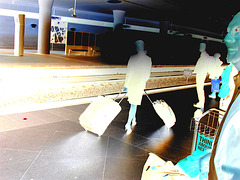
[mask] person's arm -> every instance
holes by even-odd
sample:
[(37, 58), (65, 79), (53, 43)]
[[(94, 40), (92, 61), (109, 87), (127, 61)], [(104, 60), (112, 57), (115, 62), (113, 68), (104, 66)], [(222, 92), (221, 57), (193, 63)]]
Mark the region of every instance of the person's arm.
[(124, 88), (126, 88), (126, 90), (129, 86), (129, 78), (131, 71), (131, 57), (128, 62), (126, 73), (125, 80)]
[(146, 74), (147, 72), (146, 79), (146, 83), (149, 78), (150, 78), (151, 74), (152, 62), (150, 57), (149, 59), (149, 63), (147, 68), (146, 66), (146, 71), (147, 69)]
[(224, 137), (225, 142), (220, 151), (221, 153), (221, 162), (220, 160), (221, 171), (229, 177), (232, 176), (233, 178), (231, 179), (238, 179), (240, 176), (240, 152), (239, 154), (240, 148), (240, 143), (239, 145), (240, 137), (240, 125), (239, 120), (240, 114), (240, 110), (238, 110), (231, 118), (231, 119), (228, 123), (222, 135), (222, 137)]

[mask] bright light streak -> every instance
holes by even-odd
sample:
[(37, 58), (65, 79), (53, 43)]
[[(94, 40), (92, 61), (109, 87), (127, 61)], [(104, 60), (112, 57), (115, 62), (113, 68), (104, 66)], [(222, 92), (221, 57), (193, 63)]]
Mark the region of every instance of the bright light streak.
[(128, 25), (131, 27), (127, 28), (131, 30), (143, 31), (148, 32), (159, 33), (160, 31), (160, 29), (158, 28), (148, 27), (133, 25)]
[[(166, 126), (162, 126), (161, 128), (154, 132), (148, 137), (156, 140), (154, 141), (150, 141), (148, 145), (155, 153), (167, 152), (166, 151), (169, 147), (169, 146), (174, 138), (174, 134), (172, 129), (168, 129)], [(159, 139), (156, 138), (159, 137)]]
[(163, 141), (169, 139), (171, 139), (172, 138), (174, 134), (172, 129), (171, 128), (167, 128), (165, 125), (163, 126), (157, 131), (160, 135), (162, 137)]
[(19, 14), (25, 14), (25, 18), (35, 19), (39, 19), (39, 14), (37, 13), (28, 12), (24, 11), (11, 10), (5, 9), (0, 9), (0, 15), (5, 16), (13, 16), (13, 17), (18, 15)]
[(46, 68), (24, 68), (18, 67), (16, 68), (0, 68), (0, 79), (4, 79), (8, 80), (15, 79), (29, 79), (42, 78), (40, 79), (48, 78), (67, 77), (90, 76), (103, 75), (121, 74), (125, 74), (126, 72), (126, 68), (109, 68), (83, 69), (66, 69), (58, 68), (54, 69)]
[(111, 22), (106, 22), (102, 21), (92, 20), (77, 18), (68, 17), (58, 16), (61, 17), (61, 20), (69, 23), (82, 24), (87, 25), (98, 26), (103, 27), (107, 27), (111, 28), (113, 27), (113, 23)]
[(173, 130), (170, 128), (171, 129), (167, 128), (165, 125), (163, 126), (156, 131), (154, 132), (150, 135), (150, 138), (155, 138), (160, 136), (161, 138), (161, 142), (163, 142), (168, 141), (172, 139), (174, 135)]
[[(78, 68), (80, 69), (73, 68), (73, 69), (53, 68), (55, 69), (48, 68), (34, 67), (36, 68), (21, 67), (17, 67), (17, 66), (13, 68), (6, 68), (4, 67), (0, 68), (0, 79), (4, 79), (8, 80), (13, 79), (30, 79), (39, 78), (43, 79), (46, 78), (67, 77), (87, 76), (106, 75), (121, 74), (125, 74), (126, 72), (126, 67), (116, 68), (104, 68), (88, 69), (84, 69)], [(165, 72), (178, 71), (182, 71), (187, 68), (193, 71), (194, 67), (189, 67), (183, 66), (181, 67), (153, 67), (150, 72)]]

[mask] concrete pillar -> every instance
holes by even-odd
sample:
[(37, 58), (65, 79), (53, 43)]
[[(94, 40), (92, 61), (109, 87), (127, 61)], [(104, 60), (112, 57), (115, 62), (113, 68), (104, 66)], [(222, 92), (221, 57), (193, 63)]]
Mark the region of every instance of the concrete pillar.
[(24, 50), (24, 39), (25, 23), (25, 16), (24, 14), (20, 14), (14, 17), (15, 21), (15, 27), (14, 44), (14, 56), (23, 56)]
[(126, 11), (120, 10), (113, 10), (113, 21), (114, 19), (113, 26), (113, 30), (115, 30), (115, 28), (120, 26), (123, 25), (124, 21), (124, 19)]
[(39, 8), (39, 17), (38, 34), (38, 53), (41, 54), (49, 54), (50, 52), (50, 41), (51, 23), (51, 14), (53, 2), (55, 0), (38, 0)]

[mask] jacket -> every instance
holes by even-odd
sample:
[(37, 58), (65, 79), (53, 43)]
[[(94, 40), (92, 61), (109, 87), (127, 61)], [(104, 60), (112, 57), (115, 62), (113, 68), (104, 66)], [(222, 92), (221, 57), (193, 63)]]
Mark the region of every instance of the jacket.
[(126, 87), (128, 92), (128, 100), (130, 104), (139, 105), (141, 104), (142, 96), (144, 92), (144, 89), (146, 85), (146, 83), (150, 76), (151, 72), (152, 62), (150, 57), (145, 54), (145, 52), (141, 51), (137, 54), (132, 56), (131, 56), (128, 63), (127, 70), (124, 87)]
[(240, 72), (234, 77), (235, 85), (235, 89), (233, 97), (231, 102), (226, 112), (224, 117), (221, 122), (216, 135), (213, 146), (209, 164), (209, 169), (208, 180), (216, 180), (221, 179), (226, 180), (233, 179), (239, 179), (240, 175), (240, 118), (240, 94), (239, 96), (240, 90)]

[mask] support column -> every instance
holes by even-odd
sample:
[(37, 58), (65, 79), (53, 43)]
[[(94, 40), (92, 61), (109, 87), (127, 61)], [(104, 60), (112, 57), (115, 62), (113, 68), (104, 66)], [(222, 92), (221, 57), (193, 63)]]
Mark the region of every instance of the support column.
[(39, 17), (38, 34), (38, 53), (41, 54), (49, 54), (50, 52), (50, 41), (51, 23), (51, 14), (53, 2), (55, 0), (38, 0), (39, 8)]
[(113, 21), (114, 19), (113, 26), (113, 30), (115, 30), (115, 28), (121, 27), (123, 25), (124, 21), (125, 14), (126, 12), (122, 10), (113, 10), (113, 19), (114, 17)]
[(168, 35), (169, 21), (160, 21), (160, 35), (165, 36), (167, 36)]
[(24, 50), (24, 39), (25, 23), (25, 16), (24, 14), (20, 14), (14, 17), (15, 21), (15, 27), (14, 44), (14, 56), (23, 56)]

